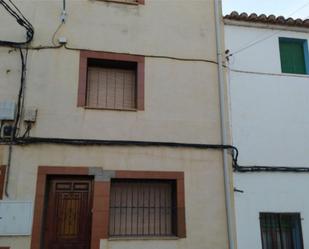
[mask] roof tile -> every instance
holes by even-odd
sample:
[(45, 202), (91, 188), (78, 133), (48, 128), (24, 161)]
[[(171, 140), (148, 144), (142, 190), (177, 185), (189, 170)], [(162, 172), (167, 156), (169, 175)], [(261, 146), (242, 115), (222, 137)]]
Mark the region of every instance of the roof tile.
[(273, 14), (268, 16), (264, 14), (258, 15), (256, 13), (248, 14), (245, 12), (239, 14), (237, 11), (234, 11), (229, 14), (224, 16), (224, 19), (231, 20), (242, 21), (258, 23), (270, 24), (281, 25), (297, 27), (302, 27), (309, 28), (309, 19), (301, 20), (303, 19), (294, 19), (290, 17), (288, 18), (283, 17), (285, 16), (279, 16), (277, 17)]

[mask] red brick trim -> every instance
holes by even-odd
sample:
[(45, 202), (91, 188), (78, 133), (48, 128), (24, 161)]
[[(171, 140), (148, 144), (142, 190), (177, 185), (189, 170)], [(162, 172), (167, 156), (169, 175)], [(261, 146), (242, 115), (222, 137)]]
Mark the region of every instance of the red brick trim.
[(127, 171), (119, 170), (117, 171), (116, 172), (116, 177), (114, 178), (134, 179), (166, 179), (173, 180), (184, 179), (184, 174), (183, 172), (179, 172), (159, 171)]
[[(46, 184), (48, 175), (90, 175), (90, 168), (86, 167), (66, 167), (44, 166), (39, 166), (38, 170), (35, 201), (31, 245), (30, 249), (40, 249), (42, 241), (42, 232), (44, 201), (46, 197), (45, 192)], [(110, 179), (104, 178), (103, 180), (99, 178), (94, 180), (93, 205), (92, 222), (91, 249), (99, 249), (100, 245), (100, 239), (107, 239), (108, 237), (109, 214), (110, 192)], [(185, 213), (185, 204), (184, 181), (184, 172), (133, 171), (123, 171), (114, 171), (114, 176), (111, 178), (128, 179), (161, 179), (176, 180), (177, 190), (177, 237), (182, 238), (186, 238)]]
[[(42, 241), (41, 242), (42, 234), (43, 214), (45, 195), (46, 181), (48, 175), (89, 175), (89, 167), (64, 167), (40, 166), (38, 169), (38, 173), (36, 191), (33, 223), (31, 243), (31, 249), (40, 249)], [(94, 181), (94, 190), (93, 194), (94, 198), (93, 207), (92, 226), (91, 245), (91, 249), (99, 249), (100, 238), (103, 238), (102, 225), (106, 218), (100, 208), (100, 202), (95, 198), (102, 194), (102, 190), (107, 190), (106, 186), (101, 186), (101, 182)], [(99, 222), (101, 225), (97, 226)]]
[(77, 107), (86, 107), (86, 101), (87, 79), (87, 64), (88, 58), (97, 59), (121, 61), (136, 62), (137, 64), (137, 110), (144, 110), (144, 84), (145, 78), (144, 74), (145, 61), (144, 56), (133, 55), (116, 53), (104, 52), (95, 51), (81, 50), (80, 53), (79, 77), (78, 94)]
[(99, 249), (100, 247), (100, 239), (106, 239), (108, 236), (109, 213), (109, 199), (110, 183), (108, 182), (95, 182), (94, 187), (93, 213), (92, 224), (91, 245), (91, 249)]
[[(3, 195), (5, 182), (6, 166), (2, 165), (1, 167), (0, 165), (0, 201), (3, 197)], [(0, 248), (1, 249), (1, 246)]]

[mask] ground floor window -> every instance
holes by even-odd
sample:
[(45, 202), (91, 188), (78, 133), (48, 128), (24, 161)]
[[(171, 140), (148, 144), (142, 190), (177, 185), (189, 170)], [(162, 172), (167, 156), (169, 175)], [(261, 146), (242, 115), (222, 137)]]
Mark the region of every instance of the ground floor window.
[(176, 234), (175, 228), (177, 207), (176, 198), (176, 193), (175, 189), (176, 185), (176, 181), (168, 180), (144, 180), (140, 179), (122, 180), (116, 179), (111, 181), (110, 208), (109, 233), (110, 236), (175, 236)]
[(100, 240), (112, 237), (125, 236), (133, 238), (137, 237), (171, 236), (181, 238), (186, 238), (184, 172), (160, 171), (104, 170), (98, 167), (91, 167), (39, 166), (38, 169), (34, 213), (31, 242), (31, 249), (80, 248), (87, 248), (96, 249), (100, 248)]
[(303, 245), (301, 225), (301, 219), (299, 213), (260, 213), (260, 223), (261, 227), (262, 243), (263, 249), (303, 249)]

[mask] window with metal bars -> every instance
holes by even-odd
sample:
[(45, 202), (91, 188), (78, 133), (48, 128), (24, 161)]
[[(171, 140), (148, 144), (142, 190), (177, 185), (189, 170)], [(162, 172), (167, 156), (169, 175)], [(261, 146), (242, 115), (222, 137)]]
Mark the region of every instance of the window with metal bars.
[(118, 179), (111, 182), (110, 205), (109, 234), (111, 237), (128, 236), (138, 237), (153, 236), (176, 236), (176, 214), (177, 210), (176, 205), (176, 195), (175, 190), (176, 182), (171, 180), (118, 180)]
[(303, 249), (303, 244), (302, 235), (300, 213), (260, 213), (260, 220), (262, 240), (262, 245), (263, 249)]
[(92, 108), (98, 108), (126, 110), (136, 109), (136, 82), (137, 62), (128, 62), (104, 60), (92, 59), (88, 59), (87, 86), (86, 106)]

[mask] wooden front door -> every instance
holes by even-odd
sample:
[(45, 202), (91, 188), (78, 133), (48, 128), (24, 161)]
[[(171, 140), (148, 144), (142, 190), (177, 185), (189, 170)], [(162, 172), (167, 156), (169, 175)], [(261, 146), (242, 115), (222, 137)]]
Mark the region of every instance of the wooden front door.
[(77, 177), (75, 178), (52, 178), (49, 180), (48, 191), (48, 195), (44, 233), (44, 249), (90, 249), (91, 227), (92, 192), (92, 180), (88, 178), (83, 178)]

